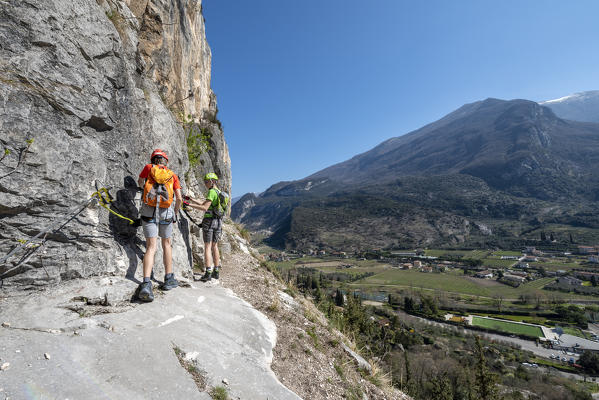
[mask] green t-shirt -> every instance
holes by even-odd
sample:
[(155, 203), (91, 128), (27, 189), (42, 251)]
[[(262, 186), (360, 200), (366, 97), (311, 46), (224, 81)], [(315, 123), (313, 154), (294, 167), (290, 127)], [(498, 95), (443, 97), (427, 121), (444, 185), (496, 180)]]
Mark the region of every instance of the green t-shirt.
[(218, 192), (213, 188), (211, 188), (206, 195), (206, 200), (210, 200), (211, 204), (205, 214), (205, 217), (213, 217), (213, 215), (212, 211), (218, 204)]

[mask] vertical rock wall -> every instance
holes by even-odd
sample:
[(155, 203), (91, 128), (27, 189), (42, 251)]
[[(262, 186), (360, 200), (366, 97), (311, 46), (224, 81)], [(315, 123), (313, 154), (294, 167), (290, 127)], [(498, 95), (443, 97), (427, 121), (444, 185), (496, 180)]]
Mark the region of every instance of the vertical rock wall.
[[(70, 219), (99, 187), (110, 187), (114, 200), (110, 208), (121, 214), (136, 219), (140, 195), (136, 190), (137, 177), (154, 148), (162, 148), (169, 154), (170, 166), (180, 177), (185, 192), (189, 184), (184, 178), (214, 170), (220, 171), (224, 178), (224, 186), (230, 189), (230, 163), (224, 137), (216, 116), (216, 99), (210, 88), (210, 50), (206, 42), (200, 1), (166, 0), (96, 0), (0, 0), (0, 166), (0, 260), (14, 248), (49, 227), (62, 229), (42, 235), (47, 240), (30, 243), (7, 260), (0, 261), (0, 274), (5, 286), (42, 285), (72, 278), (103, 274), (141, 275), (141, 260), (145, 247), (141, 231), (92, 202), (77, 215)], [(179, 115), (191, 115), (194, 122), (210, 129), (211, 150), (201, 157), (203, 161), (190, 171), (185, 134)], [(174, 265), (179, 272), (190, 269), (192, 256), (188, 222), (184, 221), (174, 228)], [(157, 276), (162, 272), (161, 254), (156, 256)]]

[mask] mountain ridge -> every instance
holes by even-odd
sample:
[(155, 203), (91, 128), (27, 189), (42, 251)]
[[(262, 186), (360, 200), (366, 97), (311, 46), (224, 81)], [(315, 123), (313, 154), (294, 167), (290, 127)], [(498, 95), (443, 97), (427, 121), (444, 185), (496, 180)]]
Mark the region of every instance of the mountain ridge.
[[(501, 197), (514, 207), (525, 210), (525, 214), (508, 217), (519, 219), (525, 217), (532, 221), (544, 202), (561, 204), (557, 209), (555, 218), (562, 219), (571, 212), (565, 204), (579, 201), (587, 206), (598, 197), (599, 185), (595, 175), (599, 170), (599, 124), (561, 119), (549, 108), (528, 100), (504, 100), (490, 98), (464, 105), (440, 119), (405, 135), (388, 139), (372, 149), (299, 180), (274, 184), (261, 195), (246, 199), (242, 212), (234, 206), (232, 217), (252, 229), (266, 231), (276, 238), (275, 244), (285, 245), (298, 240), (291, 240), (290, 232), (304, 232), (299, 220), (314, 226), (310, 234), (320, 237), (326, 229), (321, 223), (307, 221), (306, 216), (311, 214), (314, 219), (330, 220), (323, 216), (324, 204), (350, 198), (360, 203), (361, 193), (366, 185), (398, 201), (394, 206), (401, 210), (405, 205), (407, 187), (395, 184), (405, 178), (415, 187), (425, 191), (417, 194), (424, 198), (437, 189), (429, 187), (432, 177), (445, 177), (459, 187), (472, 178), (480, 180), (488, 187), (483, 190), (486, 202), (493, 203), (493, 197)], [(439, 208), (432, 204), (420, 209), (427, 226), (434, 227), (435, 223), (425, 216), (441, 212), (459, 218), (468, 218), (472, 204), (467, 194), (444, 189), (454, 193), (452, 199)], [(443, 232), (437, 228), (438, 243), (442, 242)], [(402, 220), (388, 208), (390, 217)], [(470, 228), (463, 232), (464, 238), (472, 233)], [(492, 213), (487, 213), (479, 218), (490, 218)], [(377, 212), (371, 206), (368, 212)], [(468, 220), (471, 227), (477, 225)], [(352, 208), (348, 203), (343, 207)]]

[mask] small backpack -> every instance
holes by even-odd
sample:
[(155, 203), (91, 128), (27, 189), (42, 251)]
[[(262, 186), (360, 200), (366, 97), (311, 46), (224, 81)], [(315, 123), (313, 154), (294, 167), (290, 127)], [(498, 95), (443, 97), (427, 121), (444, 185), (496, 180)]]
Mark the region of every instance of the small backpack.
[(223, 217), (227, 214), (228, 206), (229, 208), (230, 196), (226, 192), (218, 190), (217, 188), (214, 188), (218, 195), (218, 203), (213, 207), (212, 212), (215, 217), (219, 219)]
[(173, 202), (174, 194), (174, 173), (165, 166), (159, 165), (153, 165), (145, 184), (144, 188), (143, 199), (144, 203), (152, 207), (169, 208)]

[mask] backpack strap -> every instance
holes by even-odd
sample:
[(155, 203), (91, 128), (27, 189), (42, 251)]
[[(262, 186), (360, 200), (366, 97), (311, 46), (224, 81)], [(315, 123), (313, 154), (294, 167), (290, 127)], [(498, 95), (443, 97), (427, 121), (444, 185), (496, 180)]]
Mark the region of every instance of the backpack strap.
[(160, 214), (159, 210), (160, 198), (161, 197), (157, 192), (156, 197), (156, 204), (154, 210), (154, 219), (155, 219), (157, 224), (161, 223), (160, 222)]
[(218, 212), (220, 210), (218, 210), (221, 205), (221, 200), (220, 196), (221, 192), (215, 185), (213, 188), (215, 191), (217, 195), (217, 203), (212, 206), (214, 206), (213, 211), (214, 218), (220, 220), (222, 217), (222, 215), (219, 215)]

